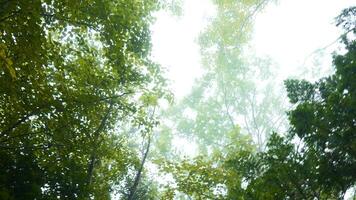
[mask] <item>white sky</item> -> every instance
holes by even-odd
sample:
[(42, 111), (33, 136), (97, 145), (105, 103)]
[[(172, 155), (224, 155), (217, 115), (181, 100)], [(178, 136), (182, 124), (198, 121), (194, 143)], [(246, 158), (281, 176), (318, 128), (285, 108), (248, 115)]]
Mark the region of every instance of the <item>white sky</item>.
[[(255, 49), (258, 56), (266, 55), (271, 57), (280, 67), (280, 75), (283, 79), (296, 73), (299, 69), (306, 57), (312, 52), (319, 48), (323, 47), (334, 41), (341, 34), (333, 23), (335, 17), (339, 14), (342, 9), (356, 4), (356, 0), (280, 0), (278, 4), (272, 4), (266, 8), (264, 12), (258, 15), (256, 19), (254, 38), (252, 44)], [(214, 12), (214, 8), (208, 0), (184, 0), (183, 12), (183, 16), (179, 17), (175, 17), (164, 11), (157, 13), (157, 21), (152, 27), (153, 59), (167, 69), (167, 77), (171, 82), (171, 87), (173, 91), (178, 99), (189, 93), (195, 78), (202, 74), (199, 47), (196, 41), (197, 37), (207, 23), (207, 18), (212, 16)], [(325, 58), (331, 58), (327, 54)]]
[[(272, 4), (263, 12), (258, 16), (256, 21), (254, 39), (252, 43), (256, 50), (258, 55), (269, 55), (280, 67), (280, 74), (284, 79), (289, 76), (293, 76), (297, 72), (301, 72), (301, 67), (310, 67), (313, 56), (308, 56), (313, 52), (328, 45), (337, 39), (343, 31), (335, 26), (334, 19), (343, 9), (356, 4), (356, 0), (280, 0), (278, 4)], [(326, 59), (324, 65), (326, 69), (330, 69), (331, 63), (331, 58), (330, 54), (326, 54)], [(331, 53), (337, 45), (335, 45), (327, 49), (326, 53)], [(323, 71), (319, 76), (323, 76)]]
[(199, 34), (207, 24), (207, 19), (214, 11), (214, 7), (206, 0), (185, 0), (183, 7), (183, 16), (179, 17), (175, 17), (166, 12), (162, 11), (156, 14), (157, 19), (156, 23), (153, 25), (152, 30), (153, 56), (155, 60), (168, 70), (167, 77), (171, 82), (173, 91), (178, 98), (187, 95), (193, 83), (194, 78), (198, 77), (202, 72), (200, 66), (200, 56), (199, 47), (196, 41)]

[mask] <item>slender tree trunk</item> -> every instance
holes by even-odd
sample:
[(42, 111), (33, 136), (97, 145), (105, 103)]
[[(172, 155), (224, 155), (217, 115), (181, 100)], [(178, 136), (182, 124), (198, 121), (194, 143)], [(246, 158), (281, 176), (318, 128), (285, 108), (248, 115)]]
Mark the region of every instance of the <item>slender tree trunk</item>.
[(145, 153), (144, 152), (143, 158), (140, 164), (140, 166), (135, 177), (134, 183), (131, 188), (129, 192), (128, 199), (129, 200), (133, 200), (134, 195), (137, 189), (141, 176), (144, 166), (146, 159), (148, 155), (151, 143), (151, 136), (149, 136), (148, 139), (148, 141)]

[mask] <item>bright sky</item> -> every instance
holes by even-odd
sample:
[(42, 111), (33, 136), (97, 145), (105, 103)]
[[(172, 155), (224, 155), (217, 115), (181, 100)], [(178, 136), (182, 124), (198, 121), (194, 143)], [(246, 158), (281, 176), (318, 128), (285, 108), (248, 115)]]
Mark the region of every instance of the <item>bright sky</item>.
[[(335, 26), (334, 19), (343, 9), (356, 4), (356, 0), (280, 0), (278, 4), (272, 4), (262, 13), (258, 16), (255, 26), (255, 33), (253, 43), (258, 55), (268, 55), (279, 65), (281, 74), (283, 79), (302, 71), (300, 68), (310, 67), (313, 60), (313, 56), (309, 56), (313, 52), (330, 44), (336, 40), (342, 34), (341, 29)], [(322, 72), (320, 72), (320, 76), (324, 75), (331, 65), (331, 58), (330, 53), (335, 50), (336, 44), (327, 49), (323, 64)], [(318, 74), (313, 75), (318, 76)]]
[[(333, 23), (335, 17), (339, 14), (342, 9), (356, 4), (356, 0), (279, 0), (279, 4), (272, 4), (262, 13), (257, 16), (256, 21), (254, 38), (252, 44), (255, 49), (258, 56), (266, 55), (271, 57), (280, 67), (280, 75), (283, 79), (295, 74), (303, 63), (310, 53), (331, 43), (341, 34)], [(196, 42), (197, 37), (207, 23), (209, 17), (213, 16), (214, 12), (214, 8), (208, 0), (185, 0), (183, 7), (183, 16), (179, 17), (173, 16), (166, 12), (162, 11), (156, 14), (157, 20), (152, 28), (153, 56), (155, 60), (167, 69), (167, 77), (171, 82), (171, 87), (173, 91), (178, 99), (189, 93), (190, 89), (194, 83), (194, 79), (202, 73), (200, 61), (199, 47)], [(309, 58), (306, 63), (310, 63), (312, 57)], [(330, 64), (330, 59), (325, 61)], [(327, 54), (326, 58), (331, 58)]]
[(162, 11), (156, 14), (157, 19), (156, 23), (153, 25), (152, 30), (153, 53), (154, 59), (160, 63), (164, 67), (168, 69), (167, 77), (171, 82), (173, 91), (177, 97), (181, 97), (188, 93), (193, 83), (194, 78), (198, 77), (202, 73), (200, 69), (200, 56), (199, 47), (196, 41), (199, 34), (207, 24), (208, 17), (212, 15), (214, 11), (214, 7), (206, 0), (185, 0), (183, 6), (183, 16), (180, 17), (174, 16), (167, 12)]

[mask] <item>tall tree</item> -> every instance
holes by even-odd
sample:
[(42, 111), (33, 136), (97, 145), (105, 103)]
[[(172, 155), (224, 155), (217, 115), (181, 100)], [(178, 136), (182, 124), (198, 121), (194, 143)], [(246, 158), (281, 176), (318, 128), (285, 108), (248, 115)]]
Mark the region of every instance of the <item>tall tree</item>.
[[(354, 171), (356, 164), (356, 141), (355, 137), (356, 103), (356, 40), (350, 39), (356, 35), (356, 25), (355, 21), (356, 11), (356, 6), (345, 10), (338, 18), (338, 24), (343, 26), (347, 31), (342, 38), (346, 50), (346, 54), (335, 55), (333, 58), (333, 63), (335, 67), (335, 74), (331, 76), (324, 78), (315, 83), (310, 83), (303, 80), (292, 80), (286, 81), (286, 85), (291, 103), (297, 104), (297, 107), (289, 113), (289, 119), (292, 126), (291, 135), (302, 140), (305, 145), (305, 151), (317, 154), (318, 156), (317, 162), (319, 168), (320, 178), (318, 178), (319, 184), (333, 191), (338, 192), (343, 195), (349, 187), (356, 183), (356, 175)], [(351, 31), (352, 35), (348, 35)]]
[(269, 141), (266, 152), (259, 153), (255, 158), (247, 157), (240, 162), (236, 158), (231, 160), (238, 169), (248, 175), (246, 197), (252, 199), (343, 199), (346, 191), (354, 187), (356, 183), (356, 175), (355, 171), (356, 163), (355, 135), (356, 89), (355, 81), (356, 77), (356, 42), (355, 38), (356, 32), (355, 18), (356, 14), (356, 6), (344, 10), (337, 20), (337, 24), (344, 27), (346, 31), (341, 38), (346, 50), (344, 54), (333, 55), (333, 62), (335, 71), (333, 75), (321, 79), (315, 83), (311, 83), (305, 80), (287, 80), (285, 83), (290, 101), (296, 107), (288, 113), (291, 129), (285, 138), (274, 134)]
[(151, 13), (159, 7), (157, 1), (151, 0), (130, 1), (126, 0), (103, 1), (91, 0), (79, 1), (63, 0), (59, 1), (45, 0), (22, 1), (18, 0), (0, 0), (0, 160), (0, 199), (85, 199), (92, 198), (109, 199), (112, 186), (119, 183), (129, 168), (137, 163), (137, 155), (125, 145), (127, 139), (121, 135), (120, 125), (127, 122), (142, 129), (146, 126), (151, 126), (151, 122), (146, 120), (147, 114), (145, 101), (138, 100), (138, 96), (153, 96), (158, 97), (163, 95), (159, 67), (148, 59), (150, 51), (150, 35), (149, 26), (152, 20)]
[[(255, 15), (271, 1), (261, 0), (240, 2), (236, 1), (225, 0), (223, 1), (214, 1), (217, 12), (199, 38), (204, 74), (194, 84), (191, 93), (175, 106), (167, 111), (165, 116), (171, 123), (164, 124), (172, 130), (171, 134), (186, 138), (199, 146), (199, 152), (208, 153), (221, 150), (230, 145), (234, 145), (234, 141), (241, 137), (241, 133), (251, 135), (259, 150), (263, 150), (269, 134), (274, 130), (279, 131), (286, 120), (284, 113), (284, 101), (277, 95), (282, 92), (274, 85), (272, 65), (271, 60), (267, 58), (257, 58), (249, 55), (247, 51)], [(164, 134), (169, 134), (168, 129), (163, 127)], [(175, 138), (161, 136), (160, 140), (164, 139)]]

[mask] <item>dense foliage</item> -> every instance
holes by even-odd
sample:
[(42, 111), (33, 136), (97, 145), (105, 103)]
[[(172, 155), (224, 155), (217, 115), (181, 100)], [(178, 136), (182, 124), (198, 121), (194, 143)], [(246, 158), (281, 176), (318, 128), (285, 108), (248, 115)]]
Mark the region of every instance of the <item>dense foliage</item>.
[(130, 149), (120, 127), (130, 124), (136, 128), (136, 132), (149, 132), (153, 125), (146, 108), (152, 101), (146, 100), (162, 94), (159, 71), (159, 67), (149, 60), (151, 12), (157, 9), (157, 2), (148, 0), (136, 1), (100, 1), (92, 0), (84, 1), (18, 0), (10, 1), (0, 1), (0, 158), (0, 199), (85, 199), (92, 198), (109, 199), (112, 186), (119, 184), (129, 169), (135, 168), (138, 162), (138, 155)]

